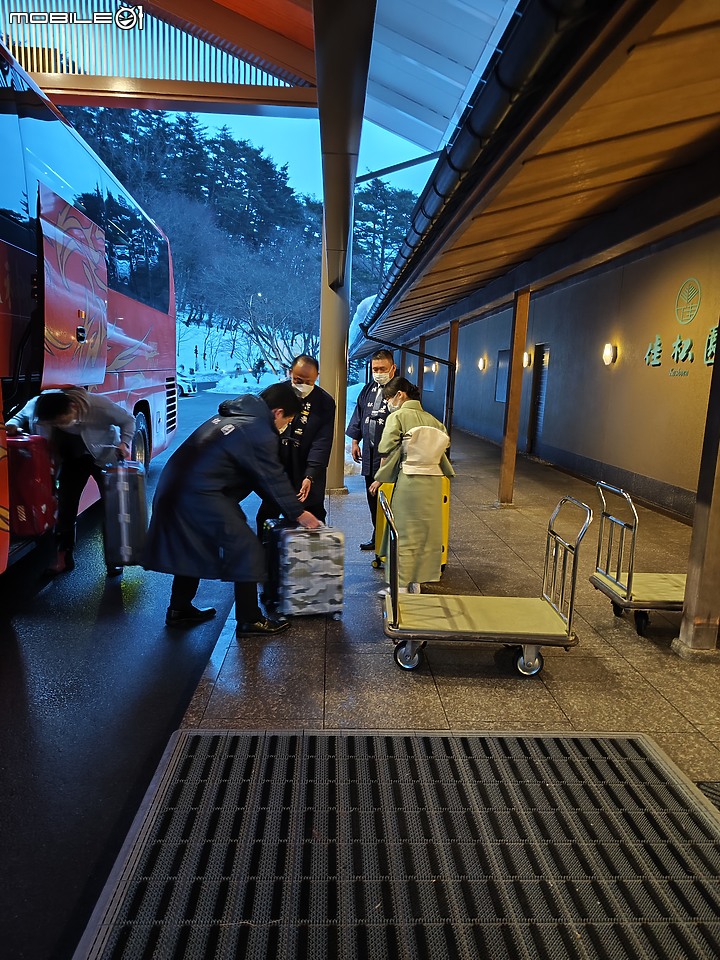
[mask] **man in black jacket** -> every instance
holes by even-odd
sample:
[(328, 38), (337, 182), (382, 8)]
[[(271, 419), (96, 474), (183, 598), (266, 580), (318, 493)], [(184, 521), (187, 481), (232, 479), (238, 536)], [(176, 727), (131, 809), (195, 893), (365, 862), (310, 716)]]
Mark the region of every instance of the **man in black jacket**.
[[(280, 458), (300, 501), (308, 511), (324, 523), (326, 516), (325, 504), (326, 476), (334, 435), (335, 413), (336, 404), (333, 398), (316, 384), (319, 373), (319, 366), (316, 359), (307, 355), (300, 355), (293, 360), (289, 372), (290, 378), (289, 382), (300, 403), (300, 411), (280, 435)], [(262, 536), (263, 525), (266, 519), (278, 517), (281, 511), (273, 500), (265, 497), (257, 514), (257, 524), (258, 536)]]
[(239, 503), (255, 490), (274, 500), (285, 515), (311, 530), (321, 526), (316, 517), (304, 510), (281, 465), (278, 454), (278, 432), (299, 412), (300, 402), (287, 382), (269, 386), (260, 396), (244, 395), (220, 404), (218, 415), (199, 427), (170, 457), (160, 477), (155, 495), (144, 561), (145, 568), (175, 574), (165, 623), (171, 627), (187, 627), (214, 617), (214, 608), (199, 609), (192, 604), (201, 578), (234, 582), (238, 635), (275, 633), (290, 626), (288, 622), (264, 618), (257, 604), (257, 583), (264, 581), (266, 572), (264, 549), (249, 527)]
[(380, 349), (371, 356), (372, 381), (363, 388), (358, 397), (354, 411), (346, 430), (346, 435), (352, 439), (351, 453), (354, 460), (362, 465), (361, 472), (365, 479), (367, 500), (371, 516), (373, 532), (369, 540), (360, 544), (360, 550), (374, 550), (377, 507), (377, 493), (370, 492), (375, 474), (380, 466), (381, 457), (378, 451), (378, 447), (389, 411), (382, 389), (396, 374), (397, 370), (392, 353), (385, 349)]

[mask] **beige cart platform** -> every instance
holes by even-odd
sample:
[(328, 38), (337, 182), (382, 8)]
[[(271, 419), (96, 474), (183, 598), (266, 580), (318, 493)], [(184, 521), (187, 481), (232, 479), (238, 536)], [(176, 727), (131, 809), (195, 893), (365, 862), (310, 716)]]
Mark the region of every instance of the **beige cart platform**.
[(681, 611), (684, 603), (686, 575), (678, 573), (639, 573), (634, 570), (638, 522), (637, 512), (629, 494), (623, 490), (600, 481), (596, 485), (602, 504), (599, 529), (595, 573), (589, 578), (591, 584), (609, 598), (615, 615), (621, 617), (626, 610), (633, 610), (637, 633), (642, 636), (649, 622), (649, 610)]
[[(385, 597), (383, 621), (385, 635), (396, 641), (394, 656), (396, 663), (405, 670), (415, 669), (421, 662), (423, 649), (429, 640), (487, 642), (519, 647), (515, 659), (516, 668), (524, 677), (540, 673), (544, 661), (539, 648), (544, 645), (569, 648), (578, 642), (572, 628), (577, 569), (578, 548), (592, 519), (592, 511), (587, 505), (569, 497), (562, 498), (551, 517), (548, 526), (542, 592), (540, 598), (489, 597), (468, 595), (400, 594), (398, 590), (398, 533), (389, 503), (381, 490), (378, 499), (387, 521), (389, 532), (390, 593)], [(560, 515), (571, 512), (582, 516), (579, 528), (573, 523), (574, 539), (564, 539), (557, 530)]]

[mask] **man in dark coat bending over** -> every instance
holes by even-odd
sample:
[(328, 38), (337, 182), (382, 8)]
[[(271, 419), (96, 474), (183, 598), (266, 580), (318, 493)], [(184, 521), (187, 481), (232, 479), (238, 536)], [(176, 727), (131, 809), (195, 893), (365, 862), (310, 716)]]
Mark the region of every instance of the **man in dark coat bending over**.
[(253, 491), (276, 502), (285, 516), (312, 530), (322, 524), (302, 506), (280, 462), (278, 454), (278, 431), (300, 411), (300, 402), (289, 383), (270, 385), (260, 396), (244, 395), (221, 404), (217, 415), (198, 428), (173, 454), (162, 472), (155, 495), (144, 564), (147, 569), (175, 574), (165, 623), (172, 627), (187, 627), (214, 617), (215, 608), (199, 609), (192, 605), (201, 578), (234, 582), (237, 624), (237, 635), (276, 633), (290, 626), (288, 621), (275, 621), (263, 616), (257, 602), (257, 583), (265, 580), (265, 556), (262, 546), (249, 527), (239, 503)]

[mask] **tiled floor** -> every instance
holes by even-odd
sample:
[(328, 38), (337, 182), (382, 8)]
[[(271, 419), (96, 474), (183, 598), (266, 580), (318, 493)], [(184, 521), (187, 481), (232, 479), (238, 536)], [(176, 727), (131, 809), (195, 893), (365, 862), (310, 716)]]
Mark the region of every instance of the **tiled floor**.
[[(184, 727), (287, 730), (318, 729), (626, 732), (649, 734), (691, 780), (720, 781), (720, 656), (693, 662), (679, 659), (669, 647), (679, 628), (680, 614), (652, 614), (646, 637), (637, 636), (631, 617), (615, 618), (609, 601), (588, 583), (595, 561), (597, 522), (590, 527), (582, 547), (575, 624), (580, 643), (571, 650), (544, 647), (545, 667), (539, 676), (524, 679), (514, 671), (509, 650), (493, 644), (428, 644), (425, 663), (415, 672), (401, 672), (392, 659), (393, 644), (382, 634), (381, 601), (376, 595), (384, 576), (370, 566), (371, 555), (360, 552), (357, 545), (369, 535), (369, 524), (362, 477), (349, 477), (349, 496), (331, 498), (329, 522), (346, 532), (345, 612), (341, 621), (304, 617), (277, 638), (234, 639), (234, 620), (228, 620), (183, 723)], [(457, 475), (452, 486), (450, 557), (442, 582), (429, 588), (440, 592), (533, 597), (539, 596), (548, 518), (560, 497), (569, 493), (598, 510), (598, 497), (592, 485), (530, 460), (518, 459), (514, 506), (501, 508), (496, 505), (499, 449), (458, 432), (453, 437), (453, 460)], [(691, 528), (641, 507), (636, 569), (653, 572), (685, 570)]]

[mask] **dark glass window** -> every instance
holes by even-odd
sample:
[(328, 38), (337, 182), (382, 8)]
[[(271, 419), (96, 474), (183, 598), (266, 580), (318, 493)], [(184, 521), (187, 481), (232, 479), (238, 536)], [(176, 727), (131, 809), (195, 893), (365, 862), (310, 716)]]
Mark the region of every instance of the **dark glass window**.
[(123, 189), (106, 171), (96, 156), (77, 134), (32, 92), (19, 109), (21, 138), (24, 150), (31, 216), (37, 216), (38, 182), (43, 183), (82, 212), (105, 231), (109, 287), (164, 312), (169, 310), (169, 255), (166, 241)]
[(108, 282), (110, 287), (163, 312), (167, 312), (169, 308), (169, 257), (167, 243), (150, 222), (134, 204), (130, 197), (115, 183), (109, 180), (106, 207), (106, 240), (108, 255)]
[(0, 237), (11, 243), (29, 250), (33, 250), (32, 235), (29, 230), (29, 213), (19, 126), (16, 108), (17, 89), (19, 85), (19, 77), (5, 59), (0, 56), (0, 180)]
[(101, 168), (91, 151), (51, 109), (31, 91), (19, 104), (20, 130), (24, 152), (31, 216), (36, 217), (37, 211), (38, 182), (42, 183), (86, 215), (100, 226), (104, 228), (103, 193), (101, 182)]

